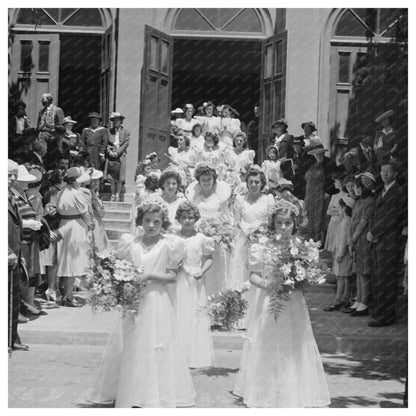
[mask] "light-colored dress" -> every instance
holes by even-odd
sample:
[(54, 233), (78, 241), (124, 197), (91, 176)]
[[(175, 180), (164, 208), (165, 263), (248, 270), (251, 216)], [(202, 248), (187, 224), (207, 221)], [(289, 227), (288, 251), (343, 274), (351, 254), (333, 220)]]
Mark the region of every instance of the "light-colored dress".
[[(351, 241), (351, 235), (352, 225), (351, 218), (344, 214), (342, 217), (337, 234), (335, 240), (335, 246), (333, 266), (333, 273), (337, 276), (351, 276), (352, 272), (352, 266), (353, 262), (352, 258), (349, 253), (348, 249), (348, 245)], [(342, 261), (338, 264), (337, 260), (338, 255), (342, 257)]]
[(187, 201), (185, 200), (187, 199), (181, 193), (179, 197), (179, 194), (175, 200), (176, 201), (170, 202), (170, 203), (165, 200), (164, 201), (168, 209), (168, 212), (169, 220), (171, 223), (170, 231), (174, 232), (180, 230), (181, 226), (177, 220), (175, 218), (177, 209), (181, 202)]
[(96, 194), (92, 192), (92, 202), (93, 214), (94, 228), (92, 234), (94, 237), (94, 241), (99, 251), (104, 251), (110, 248), (110, 242), (107, 235), (102, 219), (105, 214), (104, 206), (102, 201)]
[(182, 267), (178, 273), (177, 286), (177, 291), (176, 316), (178, 327), (178, 335), (180, 339), (188, 366), (192, 368), (199, 368), (215, 365), (215, 360), (213, 342), (210, 330), (210, 320), (206, 310), (207, 298), (205, 286), (206, 275), (197, 281), (192, 275), (201, 270), (205, 256), (214, 254), (215, 248), (215, 243), (213, 239), (198, 233), (193, 236), (188, 238), (183, 238), (186, 253), (184, 258)]
[(201, 133), (201, 135), (197, 137), (193, 136), (190, 137), (190, 147), (196, 151), (197, 152), (203, 149), (203, 146), (205, 142), (205, 139), (203, 135)]
[(240, 170), (246, 167), (250, 164), (254, 164), (255, 150), (245, 149), (241, 153), (236, 153), (235, 148), (230, 148), (225, 154), (225, 162), (228, 169), (226, 181), (228, 182), (233, 189), (239, 183), (241, 182), (240, 174)]
[(73, 188), (73, 186), (65, 185), (58, 197), (57, 204), (57, 210), (60, 215), (67, 216), (73, 216), (73, 218), (62, 218), (60, 222), (59, 231), (63, 238), (58, 242), (57, 249), (58, 266), (57, 275), (71, 277), (81, 276), (85, 274), (88, 267), (88, 257), (87, 252), (89, 247), (88, 236), (88, 228), (87, 224), (81, 216), (88, 214), (88, 203), (84, 192), (80, 189)]
[(188, 121), (184, 118), (178, 118), (180, 119), (176, 119), (175, 123), (178, 128), (182, 131), (183, 135), (187, 137), (191, 137), (192, 133), (192, 128), (193, 128), (195, 124), (199, 124), (198, 120), (192, 117), (190, 121)]
[[(223, 221), (230, 223), (231, 217), (227, 203), (231, 193), (231, 189), (227, 183), (217, 180), (215, 186), (214, 191), (209, 197), (205, 198), (201, 192), (201, 187), (197, 181), (193, 182), (187, 189), (185, 193), (186, 197), (200, 209), (201, 219), (211, 219)], [(218, 292), (227, 287), (229, 258), (230, 254), (228, 250), (217, 245), (213, 258), (213, 264), (206, 275), (206, 291), (208, 296)]]
[(233, 145), (233, 136), (236, 131), (241, 129), (241, 124), (240, 120), (236, 118), (225, 117), (220, 119), (220, 134), (219, 136), (221, 141), (228, 146), (232, 147)]
[(253, 203), (249, 202), (249, 194), (247, 193), (241, 195), (237, 195), (234, 205), (234, 220), (237, 227), (237, 234), (235, 240), (234, 249), (231, 257), (229, 270), (230, 274), (228, 283), (230, 288), (237, 288), (247, 281), (249, 277), (247, 265), (247, 253), (248, 248), (247, 243), (247, 235), (253, 232), (263, 224), (267, 224), (268, 218), (274, 205), (274, 199), (272, 194), (262, 195)]
[[(194, 405), (195, 393), (190, 373), (185, 360), (178, 336), (174, 317), (175, 285), (158, 283), (149, 280), (143, 299), (141, 311), (135, 319), (131, 317), (120, 318), (107, 344), (92, 397), (92, 402), (109, 403), (115, 400), (115, 406), (121, 408), (136, 406), (145, 407), (173, 407)], [(149, 251), (143, 246), (140, 238), (128, 234), (122, 236), (118, 250), (137, 266), (144, 266), (144, 273), (164, 273), (169, 269), (176, 269), (184, 254), (184, 243), (176, 236), (163, 237)]]
[[(330, 398), (324, 370), (318, 348), (315, 340), (302, 290), (298, 289), (291, 292), (290, 300), (286, 301), (285, 306), (278, 317), (277, 322), (269, 311), (269, 296), (265, 290), (252, 285), (250, 290), (254, 292), (253, 300), (248, 313), (248, 326), (239, 369), (233, 392), (243, 398), (244, 403), (249, 407), (294, 408), (313, 407), (323, 407), (330, 404)], [(249, 269), (265, 277), (272, 272), (270, 253), (263, 244), (253, 244), (249, 251)], [(268, 244), (275, 244), (269, 240)]]
[(328, 226), (327, 231), (324, 249), (329, 252), (334, 253), (335, 249), (335, 240), (341, 220), (341, 209), (339, 201), (348, 194), (342, 191), (332, 196), (327, 210), (327, 215), (331, 216)]
[(266, 185), (269, 189), (272, 188), (276, 187), (277, 183), (277, 181), (283, 177), (283, 175), (280, 167), (281, 163), (279, 160), (274, 161), (270, 160), (264, 160), (261, 166), (266, 178)]
[(200, 123), (202, 127), (202, 134), (205, 134), (207, 131), (212, 132), (218, 134), (220, 130), (220, 124), (221, 118), (219, 117), (213, 116), (209, 117), (205, 116), (195, 116), (195, 117), (198, 121), (199, 125)]

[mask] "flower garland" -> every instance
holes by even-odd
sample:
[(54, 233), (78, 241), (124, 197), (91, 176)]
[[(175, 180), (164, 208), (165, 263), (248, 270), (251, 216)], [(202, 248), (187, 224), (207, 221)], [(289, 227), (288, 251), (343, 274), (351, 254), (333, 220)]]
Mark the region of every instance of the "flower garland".
[(211, 218), (207, 219), (201, 219), (200, 223), (197, 226), (197, 230), (206, 236), (213, 238), (214, 241), (222, 247), (231, 251), (233, 250), (233, 246), (235, 237), (235, 230), (233, 226), (227, 222)]
[(207, 312), (215, 324), (220, 326), (226, 330), (231, 330), (235, 328), (240, 320), (244, 317), (248, 307), (248, 303), (246, 299), (243, 299), (242, 294), (249, 289), (250, 283), (247, 283), (236, 289), (228, 289), (217, 293), (208, 297)]
[(123, 316), (135, 316), (139, 313), (146, 284), (143, 280), (143, 268), (139, 268), (128, 260), (120, 257), (119, 253), (113, 251), (109, 251), (98, 253), (97, 247), (93, 245), (88, 251), (89, 263), (89, 268), (87, 273), (86, 284), (89, 293), (87, 302), (95, 311), (100, 309), (105, 311), (116, 310), (121, 310)]
[(325, 272), (321, 269), (319, 259), (319, 243), (312, 240), (306, 241), (298, 237), (291, 238), (288, 243), (283, 245), (279, 244), (280, 235), (276, 235), (270, 239), (265, 236), (258, 238), (257, 244), (261, 244), (260, 250), (265, 252), (265, 261), (272, 269), (271, 275), (267, 276), (267, 291), (269, 295), (269, 310), (273, 315), (276, 321), (286, 302), (290, 299), (290, 294), (292, 290), (303, 287), (308, 284), (314, 285), (323, 283), (325, 280)]

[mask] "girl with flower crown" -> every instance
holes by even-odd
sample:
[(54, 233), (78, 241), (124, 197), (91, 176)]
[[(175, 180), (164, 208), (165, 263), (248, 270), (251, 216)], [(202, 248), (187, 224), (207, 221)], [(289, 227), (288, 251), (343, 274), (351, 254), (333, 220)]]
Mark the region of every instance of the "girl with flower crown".
[(178, 233), (179, 237), (183, 239), (185, 246), (185, 255), (182, 266), (179, 272), (176, 288), (177, 299), (176, 306), (176, 317), (178, 328), (178, 336), (181, 342), (188, 366), (192, 368), (215, 366), (213, 342), (210, 331), (210, 320), (206, 312), (207, 298), (205, 284), (205, 276), (213, 262), (212, 256), (215, 251), (215, 243), (213, 239), (195, 230), (195, 224), (200, 218), (199, 209), (188, 200), (179, 204), (176, 214), (176, 220), (181, 224), (181, 229)]
[[(239, 396), (248, 407), (322, 407), (330, 404), (329, 392), (320, 354), (313, 334), (308, 312), (301, 288), (295, 285), (296, 281), (304, 279), (308, 272), (308, 268), (302, 265), (302, 261), (311, 264), (317, 260), (319, 255), (318, 249), (311, 243), (304, 242), (296, 236), (299, 212), (296, 206), (285, 200), (278, 200), (269, 218), (269, 237), (263, 236), (249, 247), (248, 264), (250, 275), (251, 289), (254, 293), (248, 316), (248, 327), (239, 370), (232, 394)], [(283, 291), (288, 282), (295, 287), (290, 291)], [(282, 299), (275, 297), (283, 290)], [(292, 263), (291, 258), (299, 259)]]
[(115, 407), (173, 407), (194, 405), (195, 393), (190, 373), (178, 338), (174, 313), (176, 272), (184, 255), (184, 243), (177, 237), (163, 235), (169, 224), (168, 211), (166, 206), (159, 196), (148, 199), (138, 208), (136, 222), (143, 227), (143, 235), (137, 236), (126, 234), (122, 236), (118, 249), (131, 262), (144, 270), (144, 279), (147, 283), (138, 317), (127, 316), (120, 318), (107, 344), (94, 391), (92, 401), (100, 403), (115, 402)]

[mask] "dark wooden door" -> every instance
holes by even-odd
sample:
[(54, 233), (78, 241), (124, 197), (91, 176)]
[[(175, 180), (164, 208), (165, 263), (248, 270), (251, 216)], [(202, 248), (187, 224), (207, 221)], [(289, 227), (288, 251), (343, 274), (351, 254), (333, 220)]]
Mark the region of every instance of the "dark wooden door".
[(145, 28), (145, 37), (144, 60), (142, 69), (141, 86), (140, 132), (139, 143), (139, 160), (142, 160), (150, 152), (157, 152), (161, 160), (161, 166), (167, 164), (167, 159), (163, 157), (169, 146), (169, 140), (171, 96), (173, 44), (172, 37), (151, 27), (146, 25)]
[(259, 135), (259, 159), (263, 160), (266, 147), (269, 145), (269, 139), (271, 132), (271, 126), (274, 120), (285, 117), (286, 64), (287, 48), (287, 31), (282, 31), (270, 37), (262, 42), (262, 65), (260, 85), (260, 112)]

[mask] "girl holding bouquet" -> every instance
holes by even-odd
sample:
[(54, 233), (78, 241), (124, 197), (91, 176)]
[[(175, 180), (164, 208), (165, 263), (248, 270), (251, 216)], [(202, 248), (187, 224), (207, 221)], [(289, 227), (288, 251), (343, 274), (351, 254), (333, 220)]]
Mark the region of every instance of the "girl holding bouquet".
[(179, 233), (185, 244), (185, 255), (182, 266), (178, 275), (177, 286), (176, 318), (178, 326), (178, 335), (181, 342), (188, 366), (192, 368), (215, 366), (213, 342), (210, 331), (210, 321), (206, 311), (207, 299), (205, 285), (205, 275), (213, 263), (212, 256), (215, 250), (215, 243), (213, 239), (195, 230), (195, 223), (200, 219), (200, 213), (197, 207), (188, 201), (180, 203), (176, 213), (176, 218), (182, 227)]
[[(231, 221), (231, 217), (227, 203), (231, 194), (231, 188), (226, 182), (217, 180), (217, 174), (215, 169), (211, 164), (205, 163), (200, 163), (196, 168), (194, 173), (196, 180), (188, 186), (185, 194), (189, 201), (197, 206), (201, 214), (201, 220), (198, 226), (204, 226), (204, 230), (201, 230), (205, 235), (214, 236), (213, 234), (221, 228), (225, 228), (223, 224), (229, 225)], [(213, 266), (209, 271), (206, 278), (207, 292), (208, 296), (221, 290), (227, 287), (229, 255), (229, 251), (226, 247), (216, 244), (216, 249), (213, 258)], [(208, 222), (212, 222), (211, 226)]]
[[(308, 264), (312, 267), (317, 263), (319, 256), (318, 248), (311, 243), (304, 242), (296, 236), (299, 212), (296, 206), (285, 200), (278, 200), (269, 219), (269, 237), (263, 236), (249, 247), (248, 265), (250, 272), (250, 280), (254, 294), (254, 300), (250, 306), (247, 336), (233, 393), (243, 398), (244, 403), (249, 407), (319, 407), (329, 405), (330, 399), (324, 371), (318, 348), (313, 334), (308, 312), (301, 288), (295, 283), (312, 277)], [(285, 289), (289, 284), (294, 286), (291, 291)]]
[(143, 280), (147, 282), (138, 315), (121, 317), (115, 330), (110, 337), (106, 347), (93, 396), (93, 401), (102, 403), (115, 401), (115, 407), (173, 407), (194, 405), (195, 393), (190, 375), (177, 334), (174, 315), (175, 288), (173, 284), (176, 280), (176, 271), (184, 255), (184, 244), (179, 238), (172, 236), (165, 236), (164, 231), (169, 226), (168, 211), (161, 197), (153, 197), (146, 200), (138, 209), (136, 222), (143, 227), (143, 236), (123, 235), (118, 249), (126, 258), (139, 268), (143, 268)]

